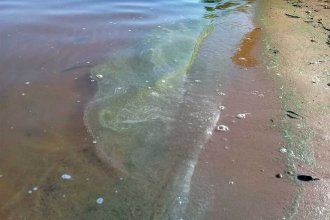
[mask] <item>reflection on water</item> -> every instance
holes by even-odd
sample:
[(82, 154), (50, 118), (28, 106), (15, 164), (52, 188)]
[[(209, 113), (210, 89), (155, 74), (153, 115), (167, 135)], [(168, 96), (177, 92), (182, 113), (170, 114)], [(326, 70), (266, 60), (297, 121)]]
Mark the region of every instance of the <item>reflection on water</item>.
[[(211, 134), (219, 117), (218, 105), (221, 101), (221, 90), (231, 63), (229, 58), (242, 36), (251, 26), (247, 15), (237, 10), (248, 5), (246, 1), (224, 1), (166, 0), (150, 1), (146, 0), (110, 1), (15, 1), (0, 1), (0, 12), (3, 18), (0, 23), (1, 51), (0, 64), (2, 71), (0, 76), (1, 104), (0, 121), (0, 214), (2, 219), (156, 219), (203, 218), (203, 210), (197, 210), (193, 205), (188, 206), (191, 177), (194, 171), (200, 149)], [(221, 35), (212, 35), (212, 29), (222, 29)], [(61, 178), (63, 174), (71, 175), (69, 180)], [(201, 198), (204, 204), (208, 204), (207, 198)], [(198, 53), (202, 47), (204, 54)]]

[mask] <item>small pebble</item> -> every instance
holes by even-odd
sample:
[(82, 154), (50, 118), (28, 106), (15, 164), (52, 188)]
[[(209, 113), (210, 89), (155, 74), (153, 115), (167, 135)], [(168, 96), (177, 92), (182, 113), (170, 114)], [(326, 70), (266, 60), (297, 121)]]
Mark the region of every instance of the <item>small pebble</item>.
[(239, 113), (241, 114), (237, 114), (236, 118), (241, 119), (245, 119), (249, 113)]
[(278, 178), (283, 178), (283, 176), (280, 172), (278, 175), (277, 173), (275, 177)]
[(289, 175), (293, 175), (295, 174), (291, 171), (287, 171), (287, 174)]
[(28, 194), (32, 194), (33, 191), (32, 190), (28, 190)]
[(29, 82), (25, 82), (26, 85), (29, 85), (31, 83)]
[(103, 204), (104, 200), (102, 197), (98, 197), (100, 198), (97, 198), (96, 203), (100, 205)]
[(94, 144), (97, 144), (97, 141), (95, 140), (94, 139), (92, 143)]
[(234, 184), (234, 181), (229, 181), (229, 184), (232, 185)]
[(227, 150), (230, 148), (227, 146), (224, 147), (226, 151)]
[(102, 74), (97, 74), (96, 77), (100, 79), (104, 77), (103, 76)]
[(64, 180), (68, 180), (72, 179), (72, 176), (68, 174), (64, 174), (60, 177)]
[(319, 77), (316, 76), (312, 78), (312, 83), (317, 84), (321, 81), (320, 80)]
[(225, 110), (225, 106), (219, 106), (220, 111), (221, 110)]
[(38, 189), (38, 187), (36, 185), (34, 188), (33, 186), (33, 191), (37, 191)]
[(287, 151), (287, 149), (285, 148), (281, 148), (280, 151), (282, 153), (286, 153)]
[(229, 130), (228, 126), (224, 125), (221, 125), (217, 126), (216, 130), (219, 131), (229, 131)]

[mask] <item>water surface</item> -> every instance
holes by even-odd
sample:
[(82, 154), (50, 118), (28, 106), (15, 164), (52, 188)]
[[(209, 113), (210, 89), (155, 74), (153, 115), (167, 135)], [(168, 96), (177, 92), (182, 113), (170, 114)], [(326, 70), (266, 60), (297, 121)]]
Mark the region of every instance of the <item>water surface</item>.
[[(204, 1), (190, 0), (174, 1), (166, 0), (150, 1), (146, 0), (130, 1), (0, 1), (0, 52), (1, 125), (0, 154), (0, 213), (3, 219), (201, 219), (211, 202), (206, 194), (192, 202), (189, 196), (191, 180), (200, 150), (213, 131), (220, 116), (219, 106), (223, 95), (223, 85), (234, 67), (230, 59), (244, 34), (252, 28), (247, 1)], [(60, 177), (64, 174), (70, 174), (73, 178), (65, 181)], [(104, 198), (102, 205), (95, 202), (98, 198)]]

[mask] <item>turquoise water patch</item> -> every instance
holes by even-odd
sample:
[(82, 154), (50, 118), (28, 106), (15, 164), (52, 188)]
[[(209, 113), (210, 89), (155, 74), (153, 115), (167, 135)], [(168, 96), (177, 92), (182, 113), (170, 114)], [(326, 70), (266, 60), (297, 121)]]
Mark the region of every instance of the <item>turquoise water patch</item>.
[[(117, 211), (123, 209), (133, 209), (132, 212), (120, 212), (121, 219), (125, 214), (130, 220), (140, 210), (140, 218), (146, 218), (154, 215), (161, 216), (167, 211), (163, 209), (169, 196), (164, 193), (171, 188), (177, 174), (178, 164), (178, 157), (175, 153), (183, 152), (172, 149), (176, 147), (172, 140), (177, 113), (183, 101), (185, 79), (203, 40), (213, 28), (206, 20), (187, 19), (168, 26), (159, 26), (148, 35), (143, 41), (138, 43), (130, 55), (124, 54), (120, 55), (106, 63), (95, 67), (92, 71), (92, 77), (98, 82), (98, 91), (93, 101), (88, 106), (85, 116), (87, 126), (97, 142), (96, 152), (99, 157), (110, 166), (115, 168), (122, 173), (124, 179), (118, 187), (118, 191), (124, 192), (118, 197), (115, 193), (112, 197), (113, 204), (109, 209), (108, 216), (116, 216)], [(170, 165), (172, 160), (174, 166)]]
[[(152, 33), (137, 48), (130, 57), (125, 56), (112, 60), (105, 64), (95, 67), (92, 71), (93, 78), (97, 79), (99, 89), (94, 101), (90, 104), (87, 114), (87, 123), (91, 130), (94, 136), (99, 142), (103, 142), (103, 138), (118, 134), (126, 136), (124, 143), (116, 143), (124, 154), (132, 154), (132, 151), (137, 150), (136, 145), (141, 146), (141, 143), (149, 143), (159, 142), (160, 138), (166, 136), (169, 122), (171, 122), (182, 99), (183, 87), (184, 78), (192, 63), (199, 46), (203, 39), (211, 29), (211, 26), (206, 26), (206, 22), (202, 21), (189, 21), (170, 27), (159, 27)], [(108, 145), (103, 147), (102, 153), (109, 157), (113, 148)], [(129, 167), (134, 167), (137, 163), (130, 160), (125, 165)], [(139, 140), (142, 136), (144, 140)], [(140, 150), (137, 151), (141, 154)]]

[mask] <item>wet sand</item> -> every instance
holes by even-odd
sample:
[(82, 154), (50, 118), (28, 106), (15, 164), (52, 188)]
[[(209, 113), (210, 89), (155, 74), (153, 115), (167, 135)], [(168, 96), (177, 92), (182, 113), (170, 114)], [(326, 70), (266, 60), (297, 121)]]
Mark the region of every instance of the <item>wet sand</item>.
[[(229, 127), (229, 131), (215, 131), (203, 149), (193, 176), (192, 185), (192, 197), (200, 197), (203, 193), (202, 180), (209, 182), (210, 199), (214, 205), (208, 211), (207, 219), (218, 219), (219, 215), (223, 219), (280, 219), (288, 214), (295, 191), (294, 184), (289, 180), (276, 178), (275, 175), (286, 170), (286, 162), (279, 151), (283, 141), (280, 131), (275, 125), (277, 121), (281, 119), (281, 106), (277, 99), (275, 86), (272, 78), (268, 75), (259, 61), (261, 48), (260, 41), (260, 29), (254, 29), (243, 38), (237, 52), (232, 58), (236, 66), (235, 70), (231, 73), (225, 89), (225, 95), (222, 104), (225, 108), (221, 113), (219, 125), (223, 124)], [(247, 113), (246, 118), (240, 119), (235, 116), (241, 113)]]
[[(268, 1), (263, 2), (264, 9), (261, 18), (263, 29), (267, 36), (264, 41), (268, 56), (267, 66), (276, 82), (283, 108), (297, 112), (304, 116), (304, 119), (294, 120), (287, 117), (282, 119), (282, 127), (286, 134), (285, 143), (290, 153), (287, 157), (290, 162), (290, 166), (295, 167), (298, 175), (309, 175), (320, 179), (319, 181), (301, 182), (297, 181), (297, 185), (300, 191), (300, 196), (294, 202), (296, 211), (293, 219), (330, 219), (329, 180), (329, 162), (330, 130), (329, 123), (330, 119), (329, 102), (330, 98), (329, 91), (330, 49), (329, 45), (330, 27), (330, 18), (329, 1), (323, 0), (303, 0), (301, 1)], [(277, 54), (272, 53), (273, 49), (278, 50)]]

